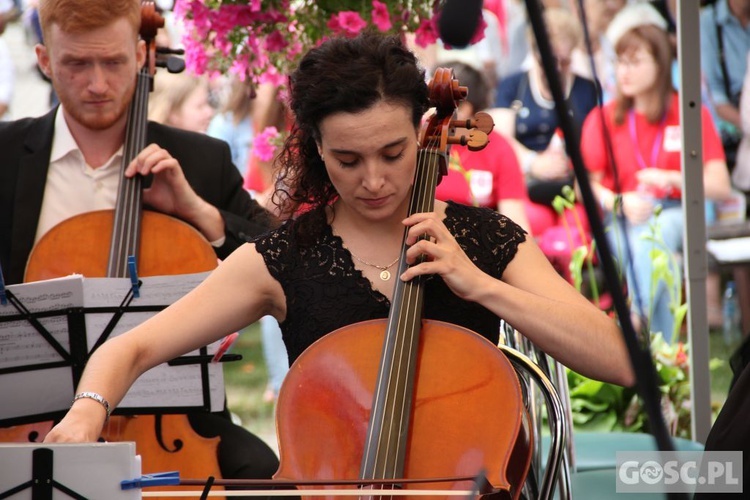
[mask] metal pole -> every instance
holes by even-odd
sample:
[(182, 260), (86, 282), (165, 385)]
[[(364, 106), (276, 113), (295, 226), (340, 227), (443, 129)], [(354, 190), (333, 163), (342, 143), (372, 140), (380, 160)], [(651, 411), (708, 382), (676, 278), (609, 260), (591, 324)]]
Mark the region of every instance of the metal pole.
[(706, 288), (707, 262), (704, 189), (702, 176), (703, 164), (701, 112), (701, 77), (699, 24), (700, 4), (694, 0), (677, 0), (677, 25), (678, 57), (680, 80), (680, 110), (683, 151), (682, 158), (682, 192), (684, 235), (684, 257), (688, 311), (686, 316), (688, 335), (690, 363), (690, 379), (692, 400), (691, 411), (691, 428), (693, 440), (705, 443), (711, 424), (711, 404), (709, 360), (709, 335), (706, 302)]

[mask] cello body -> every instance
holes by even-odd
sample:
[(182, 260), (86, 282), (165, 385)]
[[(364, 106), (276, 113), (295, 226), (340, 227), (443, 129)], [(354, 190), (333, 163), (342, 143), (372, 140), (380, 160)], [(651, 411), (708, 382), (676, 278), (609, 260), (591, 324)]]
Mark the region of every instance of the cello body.
[[(408, 478), (427, 478), (473, 476), (484, 469), (490, 483), (501, 493), (499, 497), (516, 498), (519, 490), (512, 486), (521, 484), (529, 469), (532, 437), (518, 379), (509, 361), (493, 344), (474, 332), (441, 322), (425, 320), (422, 327), (412, 417), (404, 476)], [(274, 479), (358, 479), (380, 360), (375, 354), (382, 349), (386, 327), (386, 320), (371, 320), (339, 329), (318, 340), (299, 357), (286, 377), (279, 395), (276, 418), (281, 465)], [(406, 486), (417, 489), (445, 489), (445, 485), (426, 482)], [(452, 483), (451, 489), (469, 490), (473, 485), (466, 481)]]
[[(25, 274), (25, 282), (50, 279), (76, 273), (91, 277), (107, 277), (107, 258), (110, 248), (109, 237), (112, 233), (114, 214), (113, 210), (102, 210), (82, 214), (61, 222), (41, 238), (30, 255)], [(212, 248), (195, 228), (184, 222), (156, 212), (145, 211), (141, 220), (141, 243), (137, 263), (138, 275), (145, 276), (186, 274), (210, 271), (217, 266), (217, 258)]]
[[(192, 429), (186, 415), (153, 415), (119, 416), (113, 415), (101, 435), (105, 441), (132, 441), (136, 443), (136, 451), (142, 458), (143, 474), (162, 472), (177, 469), (182, 477), (222, 477), (216, 460), (219, 437), (207, 438), (200, 436)], [(91, 277), (103, 277), (107, 275), (108, 256), (114, 218), (114, 210), (103, 210), (82, 214), (63, 221), (45, 234), (35, 246), (30, 256), (25, 275), (25, 282), (50, 279), (76, 273)], [(139, 276), (188, 274), (209, 271), (217, 266), (217, 258), (211, 246), (195, 228), (181, 221), (157, 212), (143, 211), (141, 222), (141, 245), (137, 265)], [(42, 440), (52, 426), (50, 421), (36, 424), (45, 433), (38, 436), (38, 441)], [(12, 428), (18, 433), (31, 426), (24, 425)], [(15, 441), (1, 429), (3, 440)]]

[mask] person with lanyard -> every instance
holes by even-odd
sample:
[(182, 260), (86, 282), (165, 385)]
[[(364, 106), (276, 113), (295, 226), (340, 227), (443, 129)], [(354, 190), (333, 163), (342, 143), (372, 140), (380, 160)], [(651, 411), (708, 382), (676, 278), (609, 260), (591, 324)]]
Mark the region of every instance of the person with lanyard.
[[(643, 237), (652, 231), (652, 225), (656, 223), (657, 232), (670, 252), (681, 252), (684, 232), (681, 203), (681, 154), (682, 150), (678, 95), (673, 86), (670, 72), (673, 56), (664, 18), (650, 4), (636, 4), (625, 7), (614, 19), (606, 32), (616, 52), (617, 95), (610, 103), (589, 113), (583, 125), (581, 151), (595, 194), (604, 212), (605, 224), (617, 229), (607, 232), (613, 251), (627, 271), (627, 281), (633, 305), (633, 312), (641, 326), (649, 317), (651, 332), (661, 332), (667, 340), (671, 339), (675, 322), (665, 285), (661, 282), (652, 296), (651, 288), (653, 268), (650, 253), (655, 243)], [(704, 106), (701, 111), (703, 127), (703, 175), (706, 199), (719, 200), (729, 196), (731, 188), (721, 142), (708, 110)], [(609, 161), (608, 142), (612, 148), (614, 165)], [(657, 205), (663, 207), (657, 218), (654, 211)], [(630, 246), (630, 254), (624, 247), (624, 240)], [(670, 269), (674, 273), (680, 273), (682, 269)], [(616, 217), (616, 211), (625, 217)]]
[[(42, 116), (0, 123), (0, 149), (3, 163), (0, 172), (0, 264), (7, 284), (21, 283), (32, 248), (48, 231), (65, 220), (92, 211), (114, 209), (121, 177), (129, 107), (136, 88), (136, 75), (145, 62), (148, 47), (138, 38), (142, 15), (141, 0), (41, 0), (38, 6), (45, 44), (35, 46), (39, 67), (51, 80), (61, 104)], [(149, 209), (169, 215), (194, 226), (214, 248), (217, 259), (225, 258), (247, 240), (276, 226), (275, 219), (242, 188), (242, 177), (231, 162), (228, 144), (206, 136), (150, 122), (146, 126), (146, 146), (124, 170), (124, 176), (144, 175), (152, 181), (143, 192), (143, 202)], [(261, 439), (232, 422), (228, 411), (212, 413), (194, 412), (188, 415), (192, 428), (205, 437), (222, 436), (217, 455), (222, 474), (225, 478), (269, 478), (279, 464), (275, 452)]]
[[(419, 278), (424, 284), (424, 317), (468, 328), (496, 346), (502, 317), (552, 357), (587, 377), (631, 386), (635, 379), (618, 325), (559, 276), (535, 243), (517, 224), (492, 208), (475, 207), (434, 200), (434, 211), (409, 215), (418, 161), (420, 127), (430, 99), (424, 71), (399, 37), (366, 32), (354, 38), (334, 37), (307, 52), (289, 79), (289, 105), (295, 121), (279, 157), (279, 178), (274, 198), (281, 213), (296, 214), (279, 227), (240, 247), (197, 287), (180, 300), (132, 330), (105, 343), (90, 359), (77, 390), (97, 394), (114, 408), (140, 373), (152, 366), (215, 340), (269, 314), (279, 321), (291, 363), (297, 360), (330, 332), (362, 321), (388, 317), (396, 282)], [(95, 441), (106, 417), (105, 406), (94, 399), (78, 399), (59, 424), (47, 435), (47, 442)], [(320, 449), (316, 459), (325, 462), (326, 455), (341, 453), (334, 449)], [(403, 249), (409, 267), (396, 267)], [(338, 353), (326, 352), (335, 365)], [(370, 352), (377, 361), (380, 349)]]

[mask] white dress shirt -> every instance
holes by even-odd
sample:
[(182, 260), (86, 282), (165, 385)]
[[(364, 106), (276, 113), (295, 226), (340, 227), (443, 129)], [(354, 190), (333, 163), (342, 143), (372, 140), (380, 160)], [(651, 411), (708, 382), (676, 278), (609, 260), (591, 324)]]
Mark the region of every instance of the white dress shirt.
[(60, 106), (56, 116), (49, 168), (41, 211), (35, 239), (35, 243), (50, 229), (64, 220), (83, 213), (98, 210), (114, 209), (121, 175), (121, 160), (123, 153), (122, 147), (102, 166), (95, 169), (86, 164), (83, 156), (68, 127)]

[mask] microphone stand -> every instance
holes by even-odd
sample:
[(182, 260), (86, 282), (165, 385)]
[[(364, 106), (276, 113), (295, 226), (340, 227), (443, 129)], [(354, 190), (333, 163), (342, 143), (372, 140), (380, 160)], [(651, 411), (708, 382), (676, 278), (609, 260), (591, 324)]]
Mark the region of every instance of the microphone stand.
[[(608, 241), (605, 235), (603, 223), (599, 216), (598, 209), (579, 148), (580, 138), (569, 114), (568, 107), (562, 88), (554, 56), (551, 49), (542, 14), (543, 10), (539, 0), (525, 0), (528, 17), (532, 27), (549, 87), (553, 97), (559, 124), (565, 139), (566, 151), (571, 160), (585, 210), (587, 214), (606, 281), (611, 291), (612, 297), (632, 366), (636, 375), (636, 388), (643, 402), (650, 425), (650, 430), (656, 440), (658, 449), (662, 451), (674, 451), (675, 447), (669, 434), (661, 409), (657, 374), (646, 342), (646, 348), (641, 348), (630, 316), (630, 312), (615, 267)], [(669, 494), (670, 498), (685, 498), (685, 496), (677, 494)]]

